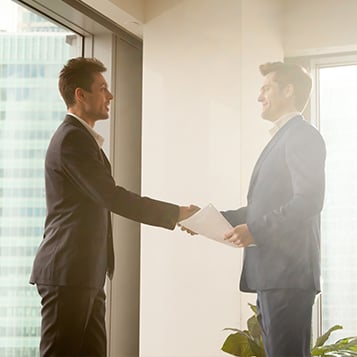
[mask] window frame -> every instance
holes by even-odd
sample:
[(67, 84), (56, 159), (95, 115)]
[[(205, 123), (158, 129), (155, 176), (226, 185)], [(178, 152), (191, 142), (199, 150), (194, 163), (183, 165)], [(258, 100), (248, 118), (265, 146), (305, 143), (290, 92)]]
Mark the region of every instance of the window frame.
[[(311, 123), (317, 127), (320, 131), (320, 125), (321, 121), (320, 116), (320, 95), (319, 97), (320, 89), (320, 80), (319, 69), (324, 68), (342, 66), (357, 65), (357, 52), (349, 52), (347, 53), (336, 53), (309, 57), (304, 59), (303, 61), (309, 63), (310, 72), (314, 83), (311, 95), (310, 106)], [(313, 324), (312, 328), (314, 336), (320, 336), (327, 331), (323, 331), (323, 308), (322, 306), (323, 292), (321, 292), (316, 299), (313, 311)], [(323, 236), (321, 234), (321, 240), (323, 240)]]

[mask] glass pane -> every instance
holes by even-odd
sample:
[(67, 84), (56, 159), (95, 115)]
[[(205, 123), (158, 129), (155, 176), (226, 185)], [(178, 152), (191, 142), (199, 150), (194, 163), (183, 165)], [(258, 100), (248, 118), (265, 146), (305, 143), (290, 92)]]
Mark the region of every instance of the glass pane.
[(357, 261), (355, 256), (357, 245), (357, 162), (356, 156), (357, 150), (357, 65), (320, 68), (320, 127), (327, 144), (326, 181), (326, 198), (322, 218), (322, 268), (323, 286), (322, 305), (323, 331), (336, 324), (341, 324), (344, 330), (333, 333), (332, 339), (355, 335), (357, 331), (357, 272)]
[(50, 136), (64, 117), (65, 107), (58, 93), (57, 80), (59, 71), (68, 58), (80, 55), (79, 51), (82, 41), (81, 37), (34, 13), (9, 0), (1, 0), (0, 27), (0, 251), (0, 356), (38, 356), (38, 349), (40, 330), (40, 300), (35, 288), (28, 283), (34, 255), (42, 238), (45, 211), (44, 178), (43, 170), (45, 153)]

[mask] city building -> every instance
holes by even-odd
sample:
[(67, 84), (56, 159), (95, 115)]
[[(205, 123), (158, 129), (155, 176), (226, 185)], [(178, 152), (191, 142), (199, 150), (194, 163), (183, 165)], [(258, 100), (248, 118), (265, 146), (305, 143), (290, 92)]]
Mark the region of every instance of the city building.
[[(45, 214), (44, 171), (44, 158), (49, 139), (63, 118), (65, 107), (56, 89), (59, 70), (72, 54), (72, 48), (67, 38), (73, 34), (52, 22), (12, 2), (7, 1), (12, 10), (12, 29), (1, 28), (0, 39), (0, 208), (0, 357), (37, 357), (40, 332), (40, 304), (36, 288), (28, 283), (34, 255), (41, 241)], [(7, 6), (2, 4), (2, 11), (6, 12)]]

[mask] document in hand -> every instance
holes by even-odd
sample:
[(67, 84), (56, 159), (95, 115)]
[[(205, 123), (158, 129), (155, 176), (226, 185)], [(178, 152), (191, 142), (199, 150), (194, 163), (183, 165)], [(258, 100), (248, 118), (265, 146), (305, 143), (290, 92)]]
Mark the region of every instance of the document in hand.
[(190, 217), (184, 220), (180, 221), (180, 225), (196, 233), (224, 244), (237, 248), (237, 245), (231, 243), (224, 240), (224, 234), (229, 231), (233, 228), (229, 222), (225, 218), (211, 203), (209, 205), (201, 209)]

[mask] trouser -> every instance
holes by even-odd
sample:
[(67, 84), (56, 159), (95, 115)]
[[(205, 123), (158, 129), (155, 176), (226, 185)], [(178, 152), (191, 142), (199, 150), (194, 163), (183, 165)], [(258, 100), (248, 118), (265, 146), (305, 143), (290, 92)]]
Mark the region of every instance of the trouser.
[(42, 300), (41, 299), (42, 308), (41, 313), (42, 317), (40, 351), (40, 357), (106, 357), (106, 351), (105, 306), (105, 294), (103, 289), (97, 289), (63, 286), (36, 285)]
[(270, 290), (258, 291), (257, 299), (258, 319), (261, 329), (263, 341), (267, 357), (311, 357), (310, 351), (312, 314), (312, 308), (315, 297), (315, 291), (311, 290), (297, 289), (274, 289)]

